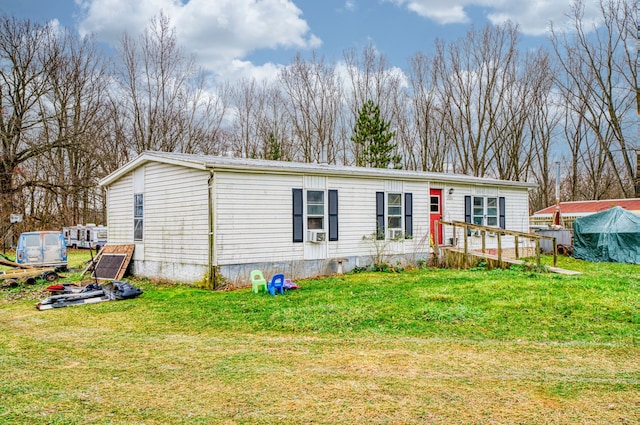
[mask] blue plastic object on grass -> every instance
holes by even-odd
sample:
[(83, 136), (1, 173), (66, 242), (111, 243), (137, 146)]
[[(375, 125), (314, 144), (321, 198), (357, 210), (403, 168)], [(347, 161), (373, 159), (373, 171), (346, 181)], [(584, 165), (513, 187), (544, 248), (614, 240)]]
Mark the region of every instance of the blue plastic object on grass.
[(275, 274), (272, 278), (267, 287), (268, 292), (272, 295), (276, 295), (276, 291), (277, 292), (281, 294), (284, 294), (284, 283), (285, 279), (284, 274)]

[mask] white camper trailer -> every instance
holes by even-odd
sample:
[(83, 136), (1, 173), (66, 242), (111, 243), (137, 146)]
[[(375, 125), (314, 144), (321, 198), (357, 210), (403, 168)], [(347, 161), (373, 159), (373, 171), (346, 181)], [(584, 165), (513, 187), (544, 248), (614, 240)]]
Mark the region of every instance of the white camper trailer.
[(77, 248), (94, 249), (98, 251), (107, 243), (107, 238), (108, 234), (106, 225), (105, 226), (90, 223), (86, 225), (79, 225), (63, 228), (63, 234), (68, 248)]

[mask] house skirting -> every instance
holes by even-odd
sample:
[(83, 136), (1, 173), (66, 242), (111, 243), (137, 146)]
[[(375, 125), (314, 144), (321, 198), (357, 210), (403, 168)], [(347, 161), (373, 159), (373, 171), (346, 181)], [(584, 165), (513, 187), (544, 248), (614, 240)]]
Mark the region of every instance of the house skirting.
[[(293, 280), (338, 274), (341, 268), (343, 273), (347, 273), (358, 267), (371, 266), (374, 262), (373, 256), (344, 256), (346, 257), (311, 260), (305, 260), (285, 262), (267, 262), (219, 265), (216, 270), (218, 279), (223, 278), (227, 286), (236, 287), (251, 287), (250, 274), (252, 270), (260, 269), (267, 280), (275, 273), (284, 273), (286, 278)], [(207, 265), (137, 260), (132, 263), (132, 271), (134, 275), (156, 280), (164, 280), (182, 283), (193, 284), (206, 281), (208, 274)], [(429, 252), (400, 255), (386, 256), (385, 260), (386, 264), (402, 266), (414, 265), (429, 258)]]

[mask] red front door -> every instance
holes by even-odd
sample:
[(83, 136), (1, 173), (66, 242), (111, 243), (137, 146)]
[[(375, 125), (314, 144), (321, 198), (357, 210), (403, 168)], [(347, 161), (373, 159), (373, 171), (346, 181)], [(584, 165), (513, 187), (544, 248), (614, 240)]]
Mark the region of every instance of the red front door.
[(442, 225), (438, 225), (436, 230), (435, 221), (441, 221), (443, 216), (442, 199), (442, 189), (430, 189), (430, 228), (431, 240), (435, 243), (442, 244), (443, 242)]

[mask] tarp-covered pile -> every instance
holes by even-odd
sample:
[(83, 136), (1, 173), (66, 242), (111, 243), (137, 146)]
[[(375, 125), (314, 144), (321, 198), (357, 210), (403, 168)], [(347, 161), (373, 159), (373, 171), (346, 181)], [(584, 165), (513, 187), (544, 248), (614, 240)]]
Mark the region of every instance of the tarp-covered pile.
[(574, 257), (593, 262), (614, 262), (640, 264), (640, 216), (617, 206), (608, 210), (576, 219), (573, 224), (574, 234)]

